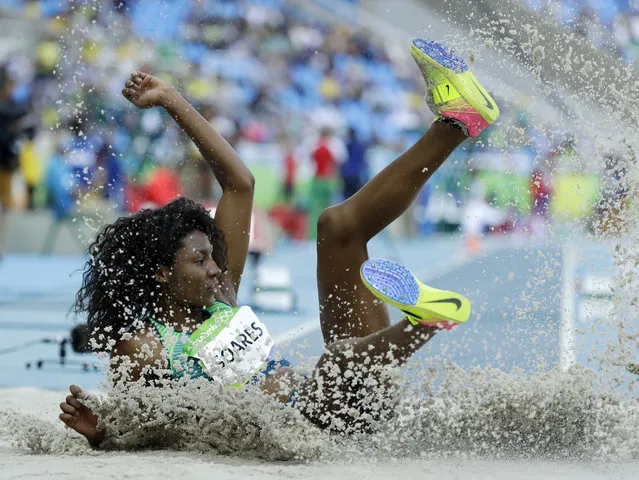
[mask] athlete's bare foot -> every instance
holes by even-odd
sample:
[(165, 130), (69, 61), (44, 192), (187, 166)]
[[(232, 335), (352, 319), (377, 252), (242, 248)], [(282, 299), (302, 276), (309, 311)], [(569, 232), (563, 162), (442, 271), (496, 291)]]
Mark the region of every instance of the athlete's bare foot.
[(87, 438), (89, 444), (93, 447), (98, 447), (104, 439), (104, 431), (98, 427), (98, 417), (90, 408), (82, 404), (79, 400), (86, 398), (84, 391), (79, 387), (75, 385), (70, 385), (70, 391), (71, 395), (68, 395), (65, 400), (60, 405), (62, 412), (59, 417), (66, 425)]

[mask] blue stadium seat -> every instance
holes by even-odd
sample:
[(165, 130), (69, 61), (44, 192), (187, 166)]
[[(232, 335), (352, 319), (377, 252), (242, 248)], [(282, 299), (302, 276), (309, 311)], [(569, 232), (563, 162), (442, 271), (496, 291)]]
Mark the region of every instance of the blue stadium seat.
[(185, 60), (199, 65), (207, 53), (208, 49), (206, 45), (196, 42), (189, 42), (181, 45), (181, 55)]
[(370, 78), (376, 83), (392, 88), (398, 85), (397, 79), (390, 65), (376, 62), (370, 61), (366, 63), (367, 73)]
[(346, 101), (340, 103), (340, 109), (346, 120), (356, 131), (359, 137), (363, 141), (371, 141), (373, 128), (371, 117), (372, 113), (368, 107), (361, 102), (355, 101)]
[(221, 56), (221, 60), (218, 65), (218, 71), (221, 76), (235, 81), (246, 80), (255, 80), (265, 69), (263, 65), (256, 59), (252, 57), (239, 57), (231, 51)]
[(546, 4), (547, 3), (543, 1), (545, 0), (524, 0), (524, 2), (529, 9), (535, 11), (540, 11)]
[(132, 8), (131, 19), (134, 29), (140, 36), (158, 41), (167, 41), (174, 40), (177, 36), (179, 25), (185, 21), (188, 16), (191, 9), (191, 0), (184, 0), (177, 2), (173, 2), (166, 0), (158, 0), (153, 2), (137, 1)]
[(68, 0), (40, 0), (39, 3), (41, 13), (43, 17), (50, 17), (62, 14), (68, 10)]
[(620, 13), (620, 9), (615, 1), (607, 0), (586, 0), (586, 2), (593, 10), (602, 23), (606, 25), (611, 25), (615, 18)]
[(244, 17), (245, 10), (244, 6), (236, 2), (216, 2), (211, 4), (211, 8), (208, 10), (212, 16), (217, 18), (229, 21), (230, 20), (236, 20)]
[(285, 107), (290, 109), (299, 111), (303, 108), (302, 103), (302, 98), (294, 89), (290, 88), (283, 88), (278, 91), (275, 96), (276, 101), (281, 105)]
[(18, 9), (21, 5), (21, 0), (0, 0), (0, 8), (5, 9)]
[(292, 81), (303, 90), (304, 90), (305, 94), (315, 94), (322, 79), (322, 73), (310, 67), (303, 65), (298, 65), (290, 68), (291, 77)]
[(557, 11), (558, 19), (559, 23), (563, 26), (571, 28), (575, 25), (580, 9), (578, 2), (571, 0), (562, 0)]
[(281, 0), (245, 0), (246, 5), (247, 4), (254, 5), (258, 5), (270, 8), (279, 10), (284, 6), (284, 2)]

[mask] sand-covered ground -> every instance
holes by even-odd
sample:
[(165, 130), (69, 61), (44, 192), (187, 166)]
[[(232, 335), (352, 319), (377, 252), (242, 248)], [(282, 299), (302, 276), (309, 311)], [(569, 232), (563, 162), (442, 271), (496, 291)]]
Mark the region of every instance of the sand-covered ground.
[(376, 458), (368, 452), (358, 455), (355, 448), (341, 459), (315, 459), (300, 461), (275, 461), (246, 457), (241, 454), (223, 455), (211, 451), (178, 451), (169, 449), (132, 451), (93, 451), (69, 434), (74, 446), (63, 452), (35, 453), (16, 439), (23, 437), (27, 430), (31, 436), (38, 435), (38, 428), (33, 429), (32, 424), (37, 419), (56, 431), (56, 435), (65, 436), (62, 426), (56, 421), (57, 405), (66, 394), (62, 391), (52, 391), (33, 388), (10, 388), (0, 390), (0, 475), (1, 479), (36, 478), (121, 478), (149, 479), (182, 477), (243, 479), (248, 478), (304, 478), (323, 479), (348, 478), (385, 479), (392, 478), (509, 479), (636, 479), (639, 471), (639, 462), (632, 460), (557, 460), (527, 459), (510, 460), (458, 455), (447, 458), (393, 458), (386, 456)]

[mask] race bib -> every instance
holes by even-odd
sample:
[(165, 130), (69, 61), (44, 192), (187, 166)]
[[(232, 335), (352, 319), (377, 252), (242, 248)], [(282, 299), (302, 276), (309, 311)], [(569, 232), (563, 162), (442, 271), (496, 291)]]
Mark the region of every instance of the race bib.
[(227, 386), (242, 386), (265, 365), (273, 346), (273, 341), (266, 327), (249, 306), (243, 306), (238, 309), (228, 309), (228, 313), (226, 318), (217, 317), (214, 321), (207, 321), (194, 333), (184, 351), (189, 355), (200, 360), (207, 375)]

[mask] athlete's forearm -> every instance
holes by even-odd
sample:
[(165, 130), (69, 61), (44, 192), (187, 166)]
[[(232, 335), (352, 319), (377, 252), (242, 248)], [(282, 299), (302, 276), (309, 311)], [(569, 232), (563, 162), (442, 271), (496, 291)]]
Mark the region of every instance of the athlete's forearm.
[(228, 143), (210, 124), (206, 119), (175, 90), (171, 88), (166, 91), (162, 104), (167, 111), (195, 143), (203, 157), (207, 160), (223, 190), (230, 188), (234, 190), (252, 190), (254, 183), (254, 177), (234, 149)]

